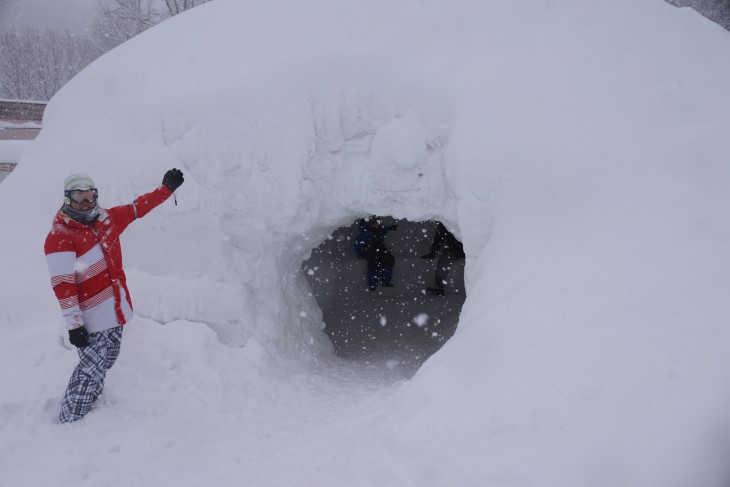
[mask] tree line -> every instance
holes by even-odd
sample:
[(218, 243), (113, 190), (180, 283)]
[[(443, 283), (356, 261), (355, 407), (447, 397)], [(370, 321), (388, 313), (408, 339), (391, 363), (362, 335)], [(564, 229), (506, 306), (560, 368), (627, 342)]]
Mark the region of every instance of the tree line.
[(10, 26), (0, 31), (0, 99), (29, 100), (45, 101), (50, 99), (64, 84), (99, 56), (162, 21), (211, 0), (100, 0), (91, 27), (84, 33), (62, 30), (39, 30), (28, 27)]
[[(30, 28), (10, 27), (0, 32), (0, 98), (22, 100), (48, 100), (68, 81), (97, 57), (162, 21), (211, 0), (99, 0), (96, 17), (88, 33), (82, 34), (67, 31), (49, 30), (41, 31)], [(730, 0), (665, 0), (670, 4), (680, 7), (690, 7), (730, 31)]]
[(678, 7), (688, 7), (692, 8), (702, 15), (730, 31), (730, 0), (667, 0), (668, 3)]

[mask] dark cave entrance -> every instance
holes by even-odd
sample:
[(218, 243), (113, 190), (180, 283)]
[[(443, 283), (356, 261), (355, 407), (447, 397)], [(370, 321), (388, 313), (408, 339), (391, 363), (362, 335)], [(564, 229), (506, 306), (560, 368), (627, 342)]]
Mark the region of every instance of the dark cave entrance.
[[(464, 260), (461, 244), (451, 235), (431, 259), (422, 257), (430, 253), (437, 232), (443, 238), (446, 228), (437, 221), (414, 222), (387, 217), (378, 217), (375, 226), (388, 227), (396, 225), (396, 229), (387, 232), (383, 241), (395, 261), (392, 267), (392, 287), (383, 286), (383, 278), (388, 279), (387, 272), (372, 272), (367, 260), (357, 256), (354, 243), (363, 228), (357, 223), (334, 230), (329, 238), (313, 249), (310, 258), (303, 262), (302, 267), (317, 302), (322, 310), (326, 333), (333, 344), (337, 355), (343, 358), (375, 363), (384, 363), (389, 367), (401, 366), (417, 368), (454, 334), (466, 295), (464, 288)], [(371, 290), (373, 274), (379, 277), (375, 290)], [(437, 284), (437, 267), (447, 271), (439, 272)]]

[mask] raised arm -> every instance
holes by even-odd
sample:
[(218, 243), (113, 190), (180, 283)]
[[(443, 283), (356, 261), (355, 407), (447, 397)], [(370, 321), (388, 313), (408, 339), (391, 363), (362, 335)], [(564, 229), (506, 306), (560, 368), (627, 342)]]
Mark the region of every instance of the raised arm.
[(161, 204), (170, 197), (173, 193), (184, 181), (183, 172), (175, 168), (166, 172), (163, 178), (162, 185), (150, 192), (136, 198), (133, 203), (116, 207), (110, 209), (109, 212), (112, 213), (116, 223), (120, 226), (122, 230), (128, 226), (133, 220), (146, 216), (153, 209)]

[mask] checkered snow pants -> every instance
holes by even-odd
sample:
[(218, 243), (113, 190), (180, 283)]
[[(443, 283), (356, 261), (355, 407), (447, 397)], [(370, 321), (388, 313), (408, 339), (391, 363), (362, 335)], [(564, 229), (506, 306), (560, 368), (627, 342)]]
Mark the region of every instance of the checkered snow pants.
[(77, 348), (80, 361), (71, 376), (61, 408), (59, 418), (61, 423), (76, 421), (82, 418), (88, 413), (102, 391), (106, 373), (113, 365), (119, 355), (122, 336), (122, 325), (99, 332), (89, 334), (89, 345), (83, 348)]

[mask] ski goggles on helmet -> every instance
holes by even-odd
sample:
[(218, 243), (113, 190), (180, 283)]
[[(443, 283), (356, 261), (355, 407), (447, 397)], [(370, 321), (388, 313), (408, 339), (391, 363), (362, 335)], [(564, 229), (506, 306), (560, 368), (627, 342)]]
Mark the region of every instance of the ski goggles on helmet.
[(97, 188), (91, 188), (87, 189), (70, 190), (65, 191), (65, 195), (69, 200), (78, 204), (85, 203), (92, 203), (96, 202), (98, 197), (98, 193)]

